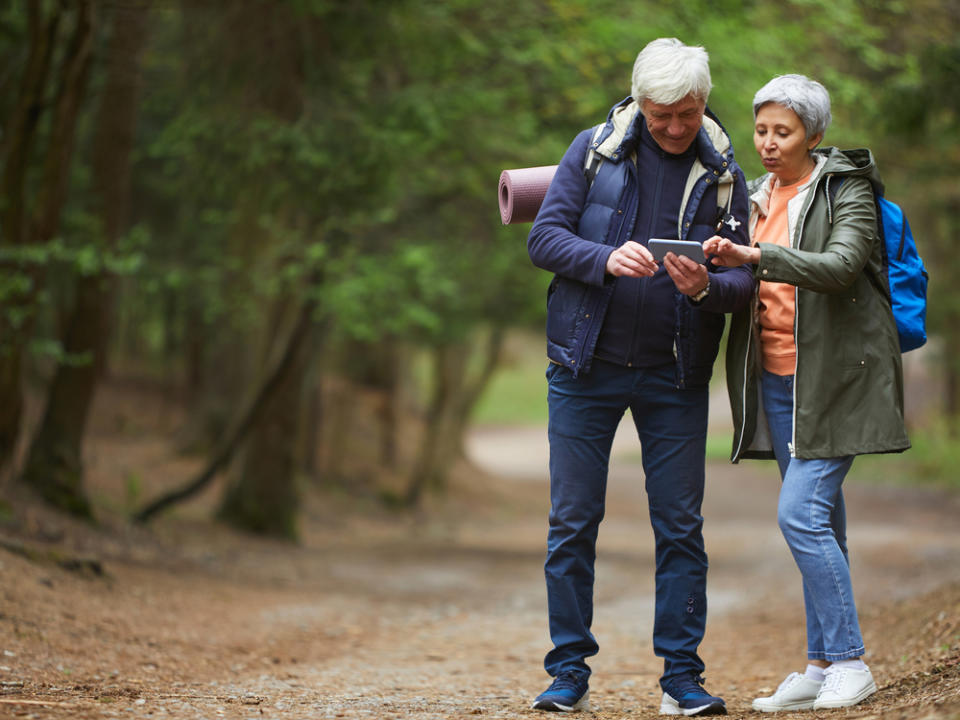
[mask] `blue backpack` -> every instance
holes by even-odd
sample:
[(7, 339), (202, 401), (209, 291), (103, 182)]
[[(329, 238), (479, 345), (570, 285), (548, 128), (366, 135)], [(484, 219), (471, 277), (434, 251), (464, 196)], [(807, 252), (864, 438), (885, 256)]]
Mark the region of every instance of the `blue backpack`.
[[(920, 256), (906, 216), (899, 206), (882, 195), (878, 188), (874, 186), (879, 231), (884, 244), (883, 269), (880, 289), (890, 302), (897, 327), (901, 352), (907, 352), (925, 345), (927, 339), (925, 325), (927, 298), (928, 273)], [(843, 179), (831, 186), (828, 182), (828, 198), (833, 201)], [(827, 212), (832, 222), (832, 201)]]

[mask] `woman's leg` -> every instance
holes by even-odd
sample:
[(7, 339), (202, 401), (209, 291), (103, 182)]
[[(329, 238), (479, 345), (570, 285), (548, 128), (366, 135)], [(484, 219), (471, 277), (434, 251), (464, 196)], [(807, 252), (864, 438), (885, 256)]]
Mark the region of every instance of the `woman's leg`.
[(803, 577), (809, 629), (812, 619), (822, 635), (822, 647), (808, 638), (808, 655), (810, 659), (826, 660), (831, 662), (861, 657), (864, 651), (853, 594), (848, 563), (835, 531), (835, 513), (841, 500), (840, 486), (852, 463), (852, 457), (822, 459), (792, 459), (783, 482), (778, 509), (778, 522)]
[(753, 709), (767, 711), (848, 707), (858, 703), (877, 690), (869, 669), (859, 661), (863, 647), (851, 586), (846, 540), (845, 508), (841, 484), (852, 463), (852, 457), (817, 460), (805, 460), (792, 457), (793, 415), (793, 378), (764, 373), (762, 381), (764, 406), (783, 483), (778, 510), (778, 521), (803, 577), (803, 591), (806, 610), (809, 666), (804, 674), (791, 673), (773, 696), (754, 699)]
[[(780, 376), (764, 371), (762, 375), (762, 397), (774, 451), (783, 480), (795, 459), (791, 457), (793, 437), (793, 376)], [(828, 653), (819, 616), (816, 610), (817, 602), (806, 576), (801, 568), (806, 616), (808, 648), (808, 657), (818, 665), (825, 666), (830, 663), (825, 659)], [(846, 542), (846, 531), (845, 510), (842, 492), (838, 486), (836, 492), (828, 503), (831, 507), (828, 523), (845, 564), (849, 567)], [(849, 580), (849, 569), (845, 572)], [(800, 470), (799, 465), (794, 471)]]

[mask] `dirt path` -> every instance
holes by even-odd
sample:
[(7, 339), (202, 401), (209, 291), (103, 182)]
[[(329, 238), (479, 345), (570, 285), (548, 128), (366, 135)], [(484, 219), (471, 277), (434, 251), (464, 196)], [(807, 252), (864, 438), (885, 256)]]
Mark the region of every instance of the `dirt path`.
[[(349, 515), (335, 498), (309, 507), (299, 548), (242, 537), (182, 514), (145, 531), (118, 526), (95, 532), (33, 510), (3, 536), (25, 541), (34, 558), (0, 548), (0, 718), (398, 718), (535, 717), (528, 700), (546, 685), (541, 659), (548, 646), (542, 574), (547, 502), (543, 429), (477, 432), (470, 447), (474, 459), (491, 473), (466, 473), (450, 499), (421, 517), (401, 517), (352, 505)], [(876, 699), (842, 716), (960, 717), (958, 662), (960, 658), (960, 497), (936, 492), (850, 485), (847, 496), (854, 577), (871, 663), (883, 688)], [(710, 562), (708, 635), (703, 647), (709, 689), (726, 696), (733, 716), (745, 715), (751, 698), (803, 664), (803, 635), (798, 576), (774, 522), (777, 485), (771, 465), (710, 466), (705, 529)], [(592, 695), (598, 718), (654, 717), (660, 661), (651, 652), (653, 569), (652, 541), (634, 448), (618, 441), (610, 479), (608, 510), (600, 538), (595, 631), (603, 649), (593, 661)], [(63, 570), (55, 556), (35, 554), (52, 548), (97, 557), (106, 575)]]

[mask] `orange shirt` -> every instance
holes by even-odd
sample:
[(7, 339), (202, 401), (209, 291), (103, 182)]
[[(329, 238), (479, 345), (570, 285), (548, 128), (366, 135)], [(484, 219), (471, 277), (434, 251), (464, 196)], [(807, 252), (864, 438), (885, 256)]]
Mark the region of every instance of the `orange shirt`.
[[(761, 331), (760, 337), (764, 368), (775, 375), (790, 375), (795, 373), (796, 357), (796, 348), (794, 332), (795, 309), (795, 286), (785, 283), (760, 281), (758, 292), (760, 306), (759, 319)], [(788, 202), (797, 195), (799, 188), (809, 181), (811, 174), (790, 186), (775, 185), (770, 196), (767, 216), (759, 218), (754, 235), (754, 243), (769, 243), (787, 247), (791, 246), (788, 230)]]

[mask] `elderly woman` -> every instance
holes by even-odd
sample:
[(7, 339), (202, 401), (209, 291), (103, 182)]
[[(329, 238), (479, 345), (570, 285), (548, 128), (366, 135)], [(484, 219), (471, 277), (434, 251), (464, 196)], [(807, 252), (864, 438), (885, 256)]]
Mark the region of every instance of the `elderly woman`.
[(727, 375), (735, 428), (732, 458), (776, 458), (782, 479), (777, 520), (802, 576), (806, 616), (808, 665), (804, 673), (791, 673), (772, 696), (754, 699), (752, 708), (765, 712), (854, 706), (877, 690), (871, 672), (861, 659), (865, 651), (853, 597), (846, 542), (842, 483), (857, 454), (905, 451), (910, 445), (904, 428), (902, 371), (897, 333), (889, 301), (882, 290), (882, 242), (877, 233), (873, 185), (881, 183), (869, 150), (817, 149), (831, 119), (829, 95), (823, 85), (798, 74), (775, 77), (754, 95), (754, 144), (768, 173), (751, 183), (750, 246), (739, 246), (717, 236), (704, 242), (704, 249), (719, 266), (752, 265), (758, 282), (753, 307), (734, 317), (728, 348)]

